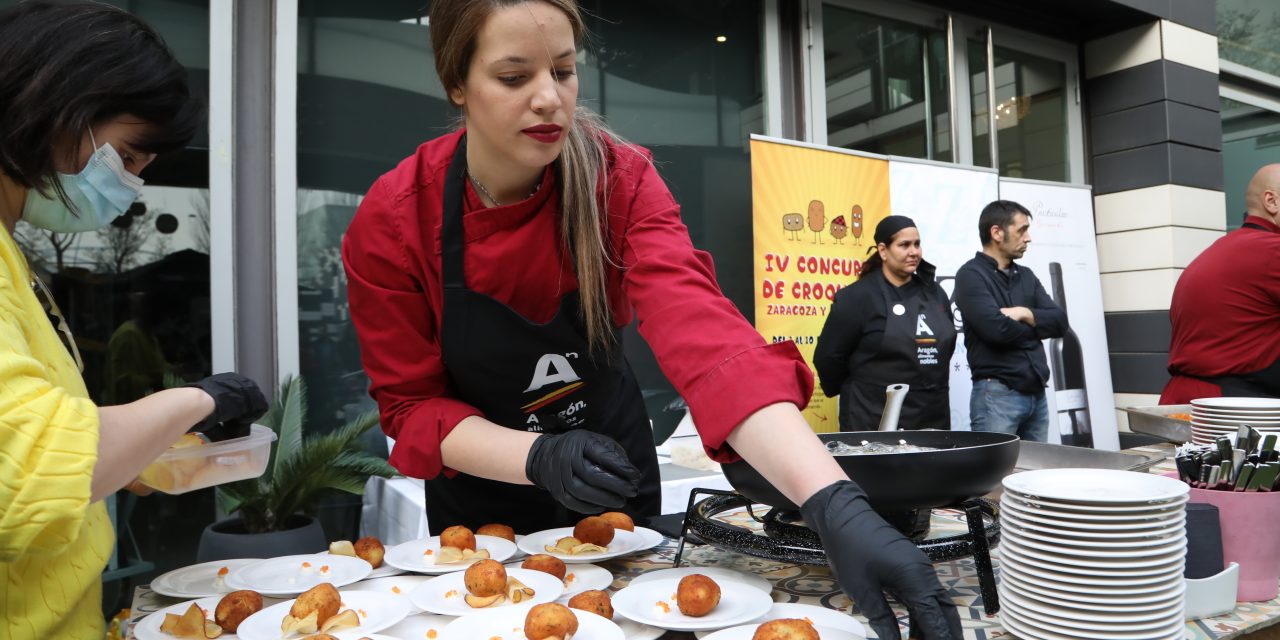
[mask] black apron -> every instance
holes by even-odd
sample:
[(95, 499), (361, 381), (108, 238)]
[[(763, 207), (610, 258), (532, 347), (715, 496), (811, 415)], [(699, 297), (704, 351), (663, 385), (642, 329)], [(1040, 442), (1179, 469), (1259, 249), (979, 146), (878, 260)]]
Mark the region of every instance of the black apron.
[[(442, 356), (458, 398), (481, 410), (489, 421), (511, 429), (558, 434), (570, 429), (589, 429), (618, 441), (641, 474), (639, 493), (621, 509), (640, 523), (659, 514), (661, 502), (658, 466), (651, 431), (639, 387), (619, 347), (608, 356), (592, 356), (585, 336), (577, 291), (563, 296), (558, 314), (547, 324), (536, 324), (489, 296), (469, 290), (464, 283), (463, 199), (466, 159), (466, 137), (461, 138), (448, 171), (444, 190), (442, 236), (442, 277), (443, 281)], [(488, 523), (507, 524), (520, 534), (573, 525), (585, 515), (567, 509), (538, 487), (494, 481), (460, 473), (450, 479), (442, 474), (425, 482), (428, 526), (434, 536), (453, 524), (475, 528)], [(495, 450), (504, 443), (493, 442)]]
[(892, 384), (905, 383), (911, 385), (900, 412), (899, 429), (950, 429), (949, 390), (949, 361), (955, 347), (957, 333), (946, 311), (949, 302), (940, 288), (924, 278), (914, 294), (899, 300), (894, 286), (880, 273), (877, 278), (884, 302), (886, 317), (883, 335), (878, 352), (870, 362), (852, 371), (840, 394), (840, 431), (877, 430), (883, 413), (886, 387)]
[[(1222, 397), (1258, 397), (1273, 398), (1280, 397), (1280, 361), (1276, 361), (1258, 371), (1213, 377), (1205, 377), (1172, 371), (1171, 373), (1201, 380), (1218, 386)], [(1242, 227), (1274, 233), (1269, 229), (1251, 222), (1245, 222)]]

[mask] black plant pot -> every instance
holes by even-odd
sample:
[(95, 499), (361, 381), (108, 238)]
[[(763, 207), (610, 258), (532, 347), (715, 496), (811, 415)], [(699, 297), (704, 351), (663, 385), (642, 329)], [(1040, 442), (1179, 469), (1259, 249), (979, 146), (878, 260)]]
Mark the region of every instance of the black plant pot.
[(239, 517), (213, 523), (204, 529), (198, 546), (197, 559), (199, 563), (225, 559), (246, 558), (269, 558), (289, 555), (321, 552), (328, 548), (328, 542), (320, 523), (313, 517), (296, 513), (285, 522), (286, 528), (280, 531), (264, 533), (248, 533)]

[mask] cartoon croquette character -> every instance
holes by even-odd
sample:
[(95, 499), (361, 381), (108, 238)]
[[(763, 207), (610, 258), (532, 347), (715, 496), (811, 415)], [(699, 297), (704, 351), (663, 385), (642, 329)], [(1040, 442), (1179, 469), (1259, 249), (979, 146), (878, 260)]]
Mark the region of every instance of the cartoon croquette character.
[(788, 239), (797, 241), (800, 239), (798, 234), (804, 227), (804, 217), (798, 213), (788, 213), (783, 215), (782, 219), (783, 229), (790, 236)]
[(812, 200), (809, 205), (808, 210), (808, 225), (810, 230), (814, 232), (815, 236), (814, 243), (822, 244), (821, 233), (826, 224), (825, 211), (823, 202), (819, 200)]
[(837, 244), (842, 244), (842, 239), (847, 236), (849, 230), (843, 215), (836, 217), (831, 223), (829, 230), (830, 234), (835, 238)]
[(860, 245), (860, 239), (863, 233), (863, 211), (860, 205), (855, 204), (852, 207), (850, 215), (851, 222), (850, 227), (852, 237), (855, 239), (855, 245)]

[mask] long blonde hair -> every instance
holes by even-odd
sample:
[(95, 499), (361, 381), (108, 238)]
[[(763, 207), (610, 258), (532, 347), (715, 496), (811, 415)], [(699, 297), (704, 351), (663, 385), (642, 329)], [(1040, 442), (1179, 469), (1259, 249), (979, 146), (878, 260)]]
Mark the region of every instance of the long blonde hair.
[[(561, 226), (562, 238), (574, 257), (583, 319), (589, 345), (593, 352), (608, 353), (615, 347), (607, 284), (607, 266), (618, 265), (606, 240), (601, 202), (608, 203), (610, 186), (606, 178), (609, 164), (608, 150), (611, 144), (632, 153), (640, 152), (606, 126), (599, 116), (585, 107), (577, 105), (563, 151), (552, 165), (556, 175), (562, 213)], [(576, 45), (580, 46), (585, 38), (585, 25), (575, 0), (434, 0), (429, 13), (429, 25), (436, 70), (447, 95), (462, 86), (475, 52), (478, 33), (490, 15), (496, 10), (529, 2), (544, 2), (561, 10), (570, 21)]]

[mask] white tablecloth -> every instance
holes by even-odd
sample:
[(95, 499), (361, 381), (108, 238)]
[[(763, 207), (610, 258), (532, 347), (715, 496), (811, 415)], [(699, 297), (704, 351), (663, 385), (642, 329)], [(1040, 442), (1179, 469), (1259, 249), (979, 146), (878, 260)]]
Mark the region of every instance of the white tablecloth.
[[(377, 536), (385, 545), (389, 546), (412, 540), (428, 537), (423, 480), (400, 477), (389, 479), (371, 477), (367, 483), (363, 503), (360, 536)], [(667, 463), (660, 466), (663, 514), (683, 512), (686, 508), (691, 490), (695, 488), (709, 488), (727, 490), (731, 488), (723, 474), (689, 469)]]

